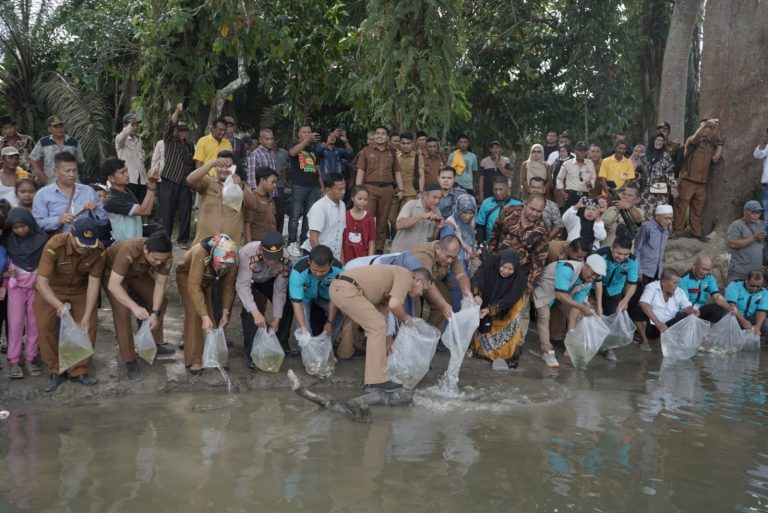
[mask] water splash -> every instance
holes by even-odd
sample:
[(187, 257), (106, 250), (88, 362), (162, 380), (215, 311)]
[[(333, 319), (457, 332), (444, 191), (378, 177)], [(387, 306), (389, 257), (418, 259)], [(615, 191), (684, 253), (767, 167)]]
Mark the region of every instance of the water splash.
[(231, 380), (228, 373), (224, 368), (224, 367), (220, 365), (216, 365), (218, 366), (216, 367), (219, 371), (227, 386), (228, 394), (230, 396), (232, 395)]

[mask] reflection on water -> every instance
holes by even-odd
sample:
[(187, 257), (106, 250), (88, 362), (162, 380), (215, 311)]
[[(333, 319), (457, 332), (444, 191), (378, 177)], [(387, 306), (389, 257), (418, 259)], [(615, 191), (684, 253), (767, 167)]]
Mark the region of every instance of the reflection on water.
[(225, 395), (122, 398), (76, 408), (15, 407), (13, 417), (0, 424), (0, 511), (69, 512), (295, 512), (508, 511), (587, 512), (768, 511), (768, 454), (765, 367), (758, 352), (721, 356), (701, 356), (686, 362), (632, 362), (551, 377), (505, 374), (494, 390), (466, 389), (449, 403), (425, 393), (411, 408), (376, 409), (372, 424), (360, 424), (320, 409), (285, 391), (242, 395), (230, 403)]

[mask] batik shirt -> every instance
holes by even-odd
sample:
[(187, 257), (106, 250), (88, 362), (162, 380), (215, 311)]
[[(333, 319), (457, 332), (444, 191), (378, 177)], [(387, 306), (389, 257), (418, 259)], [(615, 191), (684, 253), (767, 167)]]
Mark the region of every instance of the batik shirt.
[(520, 267), (529, 274), (529, 286), (537, 285), (545, 266), (549, 247), (548, 231), (542, 219), (540, 219), (526, 227), (521, 222), (523, 207), (519, 206), (510, 206), (504, 208), (494, 224), (489, 244), (489, 250), (493, 253), (497, 253), (507, 247), (511, 247), (518, 252), (520, 259)]

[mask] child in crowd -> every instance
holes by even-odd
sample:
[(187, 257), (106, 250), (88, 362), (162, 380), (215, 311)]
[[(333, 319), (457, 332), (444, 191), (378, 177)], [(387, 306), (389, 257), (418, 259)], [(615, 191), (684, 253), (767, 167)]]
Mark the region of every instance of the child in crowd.
[[(25, 360), (27, 370), (31, 376), (40, 376), (40, 370), (33, 361), (37, 357), (38, 347), (37, 324), (33, 306), (36, 294), (36, 272), (44, 247), (48, 240), (46, 232), (39, 228), (31, 213), (25, 207), (15, 207), (8, 213), (7, 224), (8, 228), (2, 240), (2, 258), (7, 260), (8, 278), (3, 280), (2, 294), (7, 290), (8, 306), (8, 359), (11, 365), (11, 379), (20, 379), (24, 377), (22, 366)], [(26, 346), (22, 360), (22, 339), (26, 332)], [(7, 250), (7, 259), (4, 257)]]
[[(113, 244), (111, 223), (107, 221), (106, 225), (99, 226), (98, 231), (98, 238), (105, 248), (109, 247)], [(105, 185), (100, 183), (92, 183), (91, 187), (96, 193), (103, 205), (105, 205), (108, 199), (109, 188)], [(98, 304), (102, 304), (100, 300)]]
[(363, 185), (357, 185), (352, 190), (351, 194), (353, 205), (346, 213), (346, 225), (343, 236), (342, 250), (344, 263), (363, 256), (369, 256), (375, 254), (376, 223), (372, 216), (365, 211), (368, 201), (369, 193), (367, 188)]
[(15, 206), (24, 208), (31, 212), (34, 196), (38, 189), (37, 184), (32, 179), (26, 178), (18, 179), (15, 185), (15, 190), (17, 205)]

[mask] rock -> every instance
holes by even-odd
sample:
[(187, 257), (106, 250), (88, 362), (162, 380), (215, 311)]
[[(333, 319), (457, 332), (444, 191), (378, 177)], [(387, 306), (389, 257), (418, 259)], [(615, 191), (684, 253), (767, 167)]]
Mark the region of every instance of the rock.
[(664, 261), (665, 268), (670, 268), (682, 274), (691, 269), (695, 257), (700, 253), (706, 253), (712, 258), (713, 264), (712, 272), (721, 287), (725, 287), (730, 258), (730, 254), (727, 248), (723, 235), (714, 231), (710, 236), (710, 242), (704, 243), (692, 238), (682, 238), (668, 241)]

